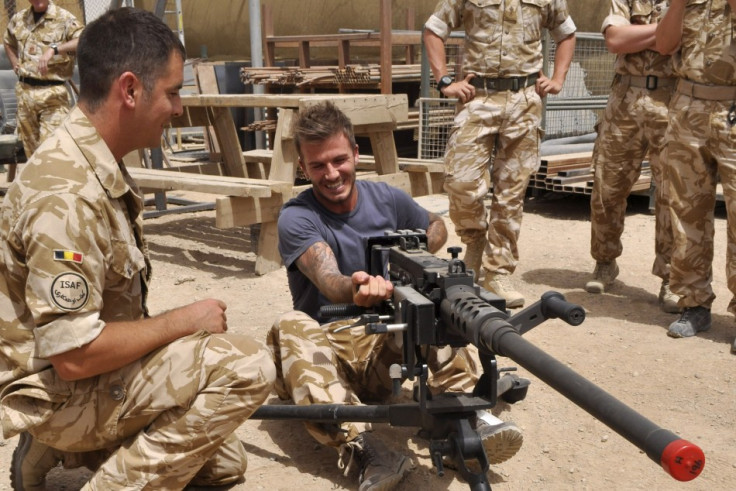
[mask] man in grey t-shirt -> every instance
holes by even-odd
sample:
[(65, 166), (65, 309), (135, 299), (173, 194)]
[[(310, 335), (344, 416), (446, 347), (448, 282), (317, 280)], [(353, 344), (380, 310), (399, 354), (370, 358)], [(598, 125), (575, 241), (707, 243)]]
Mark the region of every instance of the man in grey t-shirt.
[[(368, 335), (357, 329), (336, 330), (356, 319), (320, 325), (315, 319), (319, 306), (334, 303), (350, 303), (370, 308), (393, 295), (393, 284), (381, 276), (373, 276), (364, 271), (365, 239), (390, 230), (422, 228), (426, 231), (429, 252), (437, 252), (447, 240), (447, 231), (441, 217), (422, 208), (403, 192), (387, 185), (355, 180), (358, 149), (350, 120), (329, 101), (300, 112), (294, 126), (295, 141), (302, 170), (313, 186), (285, 205), (279, 218), (279, 247), (289, 275), (289, 283), (296, 310), (280, 317), (269, 332), (267, 341), (272, 351), (277, 368), (276, 392), (283, 399), (291, 399), (297, 404), (361, 404), (360, 398), (385, 399), (392, 393), (389, 365), (401, 362), (402, 353), (392, 334)], [(398, 483), (411, 466), (410, 459), (388, 449), (370, 433), (370, 424), (358, 422), (347, 422), (328, 427), (308, 422), (307, 429), (318, 442), (338, 449), (340, 467), (360, 461), (360, 490), (386, 489)], [(433, 392), (469, 392), (478, 380), (476, 363), (466, 348), (432, 347), (427, 363), (432, 374), (428, 384)], [(484, 443), (490, 464), (505, 461), (517, 452), (523, 441), (520, 431), (512, 424), (502, 422), (486, 411), (479, 411), (475, 427)]]

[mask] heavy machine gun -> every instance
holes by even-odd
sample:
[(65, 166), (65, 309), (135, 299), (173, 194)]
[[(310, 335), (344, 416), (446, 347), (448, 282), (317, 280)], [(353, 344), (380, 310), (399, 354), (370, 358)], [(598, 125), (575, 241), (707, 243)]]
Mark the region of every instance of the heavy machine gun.
[[(443, 459), (448, 458), (473, 490), (490, 490), (490, 485), (486, 476), (489, 465), (481, 440), (471, 424), (477, 410), (494, 408), (499, 397), (512, 404), (526, 397), (529, 381), (497, 367), (496, 355), (508, 357), (635, 445), (677, 480), (688, 481), (698, 476), (704, 467), (705, 456), (699, 447), (660, 427), (521, 337), (523, 334), (548, 319), (559, 318), (574, 326), (584, 322), (585, 312), (581, 307), (567, 302), (559, 292), (547, 292), (535, 303), (511, 317), (505, 309), (505, 301), (474, 283), (473, 274), (458, 257), (461, 248), (449, 248), (450, 261), (428, 253), (426, 236), (420, 231), (402, 231), (369, 239), (366, 251), (366, 263), (371, 274), (387, 276), (395, 286), (392, 299), (373, 311), (365, 312), (353, 306), (327, 306), (320, 313), (327, 317), (361, 316), (356, 323), (345, 328), (363, 328), (367, 335), (391, 333), (402, 334), (403, 363), (390, 367), (396, 392), (406, 378), (415, 382), (414, 403), (361, 406), (331, 405), (293, 406), (263, 406), (251, 417), (257, 419), (294, 419), (333, 423), (346, 421), (387, 422), (394, 426), (420, 427), (429, 438), (432, 460), (440, 476), (444, 474)], [(472, 393), (431, 395), (427, 386), (428, 370), (426, 360), (429, 346), (463, 347), (469, 344), (477, 348), (483, 372)]]

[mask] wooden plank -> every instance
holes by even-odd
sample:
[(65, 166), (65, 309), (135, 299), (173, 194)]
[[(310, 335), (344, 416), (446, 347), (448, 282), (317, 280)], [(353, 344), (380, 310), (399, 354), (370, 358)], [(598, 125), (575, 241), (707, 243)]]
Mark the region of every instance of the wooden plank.
[(167, 171), (172, 172), (178, 172), (194, 174), (200, 174), (212, 176), (221, 176), (223, 175), (221, 166), (219, 162), (202, 162), (187, 164), (177, 165), (167, 168)]
[(274, 140), (275, 141), (271, 165), (269, 171), (269, 179), (293, 182), (296, 172), (298, 157), (293, 140), (293, 135), (291, 131), (292, 121), (296, 114), (295, 110), (291, 109), (283, 108), (280, 115)]
[(255, 149), (243, 152), (244, 160), (248, 162), (271, 163), (273, 155), (273, 151), (269, 149)]
[(272, 196), (272, 191), (280, 193), (291, 192), (291, 184), (283, 182), (258, 179), (238, 178), (223, 176), (214, 176), (145, 168), (132, 168), (127, 170), (139, 186), (149, 189), (170, 190), (183, 190), (231, 196), (266, 198)]
[[(406, 94), (397, 94), (393, 95), (368, 95), (352, 96), (348, 95), (332, 96), (317, 95), (303, 98), (299, 102), (299, 110), (327, 99), (332, 102), (348, 116), (356, 129), (364, 126), (390, 123), (392, 130), (396, 123), (408, 120), (408, 99)], [(361, 132), (367, 129), (361, 128)]]
[(256, 258), (254, 271), (258, 275), (263, 275), (280, 268), (282, 261), (278, 249), (278, 229), (276, 220), (270, 222), (262, 223), (260, 230), (258, 249), (258, 254)]
[(375, 158), (376, 166), (376, 171), (380, 174), (390, 174), (399, 172), (398, 158), (392, 132), (390, 131), (381, 131), (379, 132), (372, 132), (369, 134), (372, 150)]
[(588, 151), (589, 152), (579, 152), (575, 153), (544, 156), (541, 160), (547, 163), (548, 166), (553, 166), (562, 163), (566, 164), (581, 163), (590, 163), (592, 160), (592, 152)]
[(212, 122), (212, 126), (217, 137), (217, 142), (219, 146), (223, 161), (224, 169), (228, 175), (236, 177), (245, 177), (245, 164), (239, 139), (236, 126), (229, 108), (225, 107), (213, 107), (208, 108)]
[(305, 40), (316, 46), (319, 42), (326, 43), (320, 46), (336, 46), (342, 41), (377, 40), (374, 33), (368, 32), (358, 32), (360, 33), (327, 34), (305, 35), (272, 35), (268, 36), (268, 40), (280, 47), (288, 46), (293, 48), (299, 43)]
[(380, 55), (381, 77), (381, 94), (392, 94), (392, 67), (393, 69), (392, 56), (392, 0), (380, 0), (379, 12), (380, 34)]

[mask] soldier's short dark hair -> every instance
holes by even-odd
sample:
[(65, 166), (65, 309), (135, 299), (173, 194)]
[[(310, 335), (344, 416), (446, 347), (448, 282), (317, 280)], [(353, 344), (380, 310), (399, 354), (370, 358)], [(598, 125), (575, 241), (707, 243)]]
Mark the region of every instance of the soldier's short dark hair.
[(292, 130), (293, 132), (295, 145), (298, 153), (301, 158), (301, 146), (302, 142), (323, 142), (341, 131), (348, 139), (353, 148), (356, 144), (352, 122), (335, 104), (328, 100), (326, 100), (299, 111), (299, 113), (293, 124)]
[(127, 71), (134, 73), (141, 81), (146, 91), (151, 93), (157, 79), (165, 73), (172, 53), (178, 53), (185, 61), (186, 55), (184, 47), (178, 37), (169, 26), (151, 12), (135, 8), (126, 7), (109, 10), (84, 28), (77, 49), (80, 80), (80, 98), (91, 110), (95, 110), (106, 98), (112, 83), (118, 76)]

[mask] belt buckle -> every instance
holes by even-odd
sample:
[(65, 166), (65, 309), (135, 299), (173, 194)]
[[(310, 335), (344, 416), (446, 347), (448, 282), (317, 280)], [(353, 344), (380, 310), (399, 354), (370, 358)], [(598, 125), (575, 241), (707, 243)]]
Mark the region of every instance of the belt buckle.
[(647, 75), (646, 78), (646, 89), (651, 90), (656, 90), (658, 85), (658, 77), (653, 75)]
[(518, 78), (513, 78), (512, 81), (512, 86), (511, 90), (515, 92), (519, 91), (520, 87), (520, 79)]
[(487, 90), (496, 90), (497, 86), (496, 84), (496, 80), (488, 78), (489, 79), (485, 79), (485, 85)]

